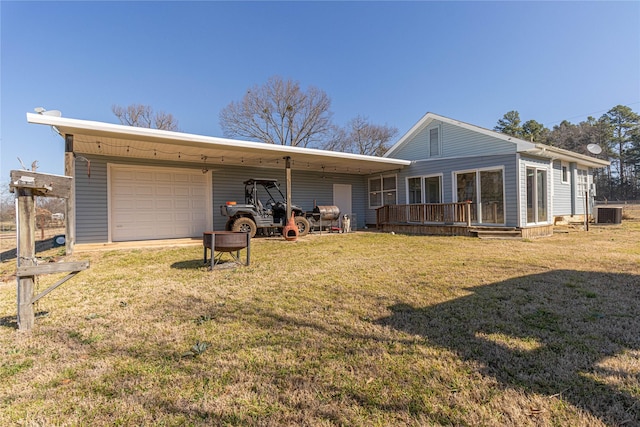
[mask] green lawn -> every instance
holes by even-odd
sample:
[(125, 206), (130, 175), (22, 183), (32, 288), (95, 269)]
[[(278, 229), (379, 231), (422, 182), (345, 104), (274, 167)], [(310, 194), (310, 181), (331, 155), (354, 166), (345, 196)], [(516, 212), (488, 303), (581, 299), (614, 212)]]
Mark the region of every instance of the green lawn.
[[(202, 264), (202, 247), (79, 253), (73, 259), (90, 259), (92, 267), (42, 299), (35, 309), (43, 314), (30, 334), (15, 330), (16, 297), (14, 280), (0, 285), (0, 425), (468, 425), (575, 426), (640, 425), (640, 221), (626, 221), (622, 226), (594, 227), (588, 233), (572, 230), (534, 241), (508, 241), (366, 233), (310, 236), (293, 243), (282, 240), (253, 239), (251, 266), (209, 272)], [(58, 278), (41, 276), (37, 287), (42, 290)], [(1, 264), (1, 277), (16, 267), (9, 262)]]

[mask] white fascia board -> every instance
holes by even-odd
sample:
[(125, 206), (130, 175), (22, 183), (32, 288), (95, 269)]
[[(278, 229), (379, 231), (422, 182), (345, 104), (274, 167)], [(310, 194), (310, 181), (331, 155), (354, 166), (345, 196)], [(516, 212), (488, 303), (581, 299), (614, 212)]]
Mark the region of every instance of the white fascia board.
[(527, 150), (521, 150), (524, 152), (552, 159), (553, 160), (561, 160), (569, 162), (573, 162), (590, 167), (597, 168), (605, 167), (610, 165), (609, 161), (588, 156), (567, 150), (543, 144), (535, 144), (534, 148)]
[(31, 113), (27, 113), (27, 122), (34, 124), (52, 125), (65, 134), (85, 134), (126, 139), (138, 139), (150, 141), (178, 144), (189, 146), (198, 146), (204, 144), (209, 144), (233, 148), (267, 151), (283, 155), (304, 154), (309, 154), (321, 157), (348, 159), (400, 166), (407, 166), (412, 162), (405, 160), (363, 155), (309, 148), (295, 147), (214, 137), (178, 132), (113, 124), (108, 123), (50, 116)]

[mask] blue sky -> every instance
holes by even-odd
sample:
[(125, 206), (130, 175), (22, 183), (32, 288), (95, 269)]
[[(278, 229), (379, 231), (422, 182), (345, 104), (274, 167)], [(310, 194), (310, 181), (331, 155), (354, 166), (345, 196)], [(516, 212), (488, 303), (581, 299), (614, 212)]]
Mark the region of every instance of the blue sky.
[(616, 104), (624, 104), (640, 112), (640, 2), (135, 2), (59, 2), (1, 1), (0, 112), (0, 181), (5, 182), (10, 169), (18, 168), (17, 155), (28, 165), (37, 158), (42, 173), (63, 173), (63, 141), (46, 126), (27, 124), (25, 114), (38, 106), (61, 110), (64, 117), (118, 123), (111, 110), (112, 105), (145, 104), (174, 115), (185, 132), (222, 137), (218, 112), (232, 101), (239, 100), (250, 87), (264, 83), (270, 76), (278, 75), (323, 89), (331, 99), (335, 122), (341, 125), (357, 115), (369, 116), (370, 122), (398, 127), (399, 137), (429, 111), (491, 129), (507, 110), (519, 110), (522, 120), (535, 119), (550, 127), (564, 119), (576, 123), (591, 115), (598, 117)]

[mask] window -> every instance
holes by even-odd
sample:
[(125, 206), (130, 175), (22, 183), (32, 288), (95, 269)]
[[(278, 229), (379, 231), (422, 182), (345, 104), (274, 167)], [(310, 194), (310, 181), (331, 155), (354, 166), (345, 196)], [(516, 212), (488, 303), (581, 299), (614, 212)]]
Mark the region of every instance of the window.
[(386, 176), (369, 179), (369, 208), (376, 208), (385, 205), (393, 205), (397, 203), (396, 175), (391, 176)]
[(476, 203), (476, 172), (468, 172), (466, 173), (460, 173), (456, 174), (457, 194), (457, 201), (460, 202), (470, 201)]
[(585, 197), (585, 194), (588, 190), (588, 171), (583, 169), (578, 169), (577, 172), (576, 189), (578, 197), (583, 198)]
[(440, 142), (439, 127), (434, 127), (429, 130), (429, 153), (430, 157), (435, 157), (440, 156)]
[(504, 224), (504, 210), (503, 187), (503, 175), (501, 170), (492, 170), (488, 171), (480, 171), (480, 202), (482, 209), (481, 213), (482, 223)]
[(565, 184), (569, 183), (570, 179), (570, 175), (569, 168), (566, 164), (562, 164), (561, 168), (562, 170), (562, 183), (566, 183)]
[(421, 186), (422, 182), (422, 178), (419, 177), (415, 178), (408, 178), (408, 204), (417, 204), (422, 203), (422, 188)]
[(543, 222), (547, 221), (547, 172), (544, 170), (532, 168), (527, 168), (527, 222), (532, 223)]
[(455, 178), (457, 202), (471, 202), (471, 213), (472, 221), (479, 223), (496, 224), (505, 224), (504, 203), (504, 171), (500, 168), (456, 173)]
[(436, 176), (432, 177), (425, 177), (425, 203), (442, 203), (441, 190), (441, 176)]
[(379, 178), (369, 179), (369, 207), (377, 207), (382, 206), (381, 179)]
[(396, 179), (395, 175), (390, 177), (383, 177), (383, 201), (384, 205), (392, 205), (396, 204), (397, 200), (396, 193)]
[(437, 204), (442, 203), (441, 176), (427, 176), (425, 177), (415, 177), (407, 179), (408, 203), (411, 204), (419, 204), (423, 203), (430, 204)]

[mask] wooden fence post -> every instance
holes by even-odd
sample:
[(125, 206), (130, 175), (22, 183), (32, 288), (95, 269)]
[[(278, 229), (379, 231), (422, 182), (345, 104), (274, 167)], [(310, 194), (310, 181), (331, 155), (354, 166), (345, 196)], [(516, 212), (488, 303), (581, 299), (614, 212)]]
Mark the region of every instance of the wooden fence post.
[[(17, 257), (17, 267), (33, 266), (35, 257), (35, 208), (33, 190), (25, 188), (18, 189), (17, 208), (17, 217), (18, 225), (17, 246), (18, 250)], [(32, 301), (34, 296), (34, 276), (18, 276), (17, 293), (17, 303), (18, 307), (17, 320), (19, 330), (32, 330), (35, 319), (34, 309)]]

